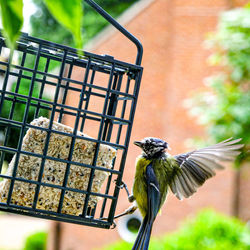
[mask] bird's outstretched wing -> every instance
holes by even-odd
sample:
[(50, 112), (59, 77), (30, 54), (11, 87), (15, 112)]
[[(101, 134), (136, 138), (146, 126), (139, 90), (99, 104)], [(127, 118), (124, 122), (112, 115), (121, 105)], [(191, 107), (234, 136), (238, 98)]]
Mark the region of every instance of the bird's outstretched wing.
[(205, 148), (182, 154), (174, 156), (177, 163), (174, 167), (175, 173), (171, 183), (170, 182), (170, 187), (172, 191), (180, 201), (183, 197), (187, 198), (196, 192), (197, 188), (202, 185), (205, 181), (215, 175), (215, 169), (223, 169), (223, 166), (218, 162), (223, 161), (230, 161), (234, 160), (236, 156), (240, 154), (240, 151), (238, 150), (244, 146), (243, 144), (237, 144), (241, 139), (232, 140), (232, 137), (226, 140), (214, 145)]

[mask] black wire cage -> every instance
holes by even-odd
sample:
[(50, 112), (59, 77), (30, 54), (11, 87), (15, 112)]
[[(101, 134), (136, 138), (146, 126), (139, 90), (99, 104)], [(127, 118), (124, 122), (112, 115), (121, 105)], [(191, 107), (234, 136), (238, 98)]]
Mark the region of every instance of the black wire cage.
[[(112, 225), (124, 169), (142, 73), (141, 61), (142, 55), (142, 47), (139, 41), (111, 17), (92, 0), (84, 0), (90, 5), (137, 46), (137, 56), (135, 64), (120, 61), (108, 55), (99, 55), (86, 52), (82, 55), (75, 49), (35, 38), (22, 33), (12, 57), (8, 57), (10, 51), (6, 46), (4, 36), (0, 36), (0, 177), (0, 210), (13, 213), (60, 221), (99, 227), (108, 228)], [(108, 159), (112, 162), (108, 167), (101, 163), (111, 150), (117, 155)], [(50, 144), (53, 139), (67, 147), (66, 156), (63, 157), (62, 148), (56, 144)], [(83, 177), (86, 183), (82, 186), (74, 185), (73, 175), (79, 182)], [(88, 147), (92, 149), (88, 161), (80, 161), (86, 156)], [(102, 183), (100, 190), (93, 188), (96, 183)], [(58, 172), (64, 177), (57, 181)], [(98, 176), (107, 176), (106, 179), (99, 180)], [(77, 213), (67, 212), (77, 208)], [(75, 157), (75, 152), (79, 152), (80, 158)], [(41, 206), (45, 201), (49, 206)], [(77, 200), (73, 205), (68, 203)], [(38, 142), (34, 135), (40, 138)], [(51, 196), (52, 190), (55, 195)]]

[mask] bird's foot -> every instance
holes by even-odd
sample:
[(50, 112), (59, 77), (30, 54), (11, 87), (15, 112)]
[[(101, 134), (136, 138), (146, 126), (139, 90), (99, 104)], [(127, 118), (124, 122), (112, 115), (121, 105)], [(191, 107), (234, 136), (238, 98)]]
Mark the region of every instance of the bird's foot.
[(132, 194), (128, 196), (128, 199), (130, 203), (134, 202), (135, 200), (135, 196), (134, 198), (133, 194)]
[[(114, 219), (117, 219), (121, 217), (129, 214), (133, 214), (136, 210), (138, 207), (134, 205), (131, 206), (122, 213), (115, 216), (114, 215)], [(111, 227), (111, 229), (112, 229), (116, 228), (116, 224), (114, 220)], [(100, 218), (100, 220), (108, 220), (108, 218), (107, 217), (104, 217)]]
[[(134, 195), (130, 195), (129, 191), (128, 190), (127, 184), (126, 183), (122, 181), (121, 184), (122, 185), (117, 185), (116, 183), (116, 185), (119, 189), (123, 189), (124, 188), (128, 196), (128, 199), (130, 202), (135, 201), (134, 200), (134, 199), (131, 201), (130, 200), (130, 197)], [(113, 181), (117, 182), (117, 180), (115, 180)]]
[[(116, 225), (115, 221), (113, 221), (111, 226), (110, 229), (115, 229), (117, 225)], [(108, 218), (107, 217), (103, 217), (99, 219), (102, 220), (106, 220), (107, 222)]]
[(115, 216), (114, 219), (116, 219), (125, 215), (132, 214), (136, 211), (137, 207), (138, 206), (133, 205), (131, 206), (122, 213)]

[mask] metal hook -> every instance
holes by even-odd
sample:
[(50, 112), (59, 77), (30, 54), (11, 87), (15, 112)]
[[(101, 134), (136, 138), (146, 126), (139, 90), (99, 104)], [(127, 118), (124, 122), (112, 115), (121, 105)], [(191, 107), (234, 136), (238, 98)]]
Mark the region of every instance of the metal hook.
[(101, 15), (110, 23), (124, 35), (131, 41), (135, 44), (137, 48), (137, 52), (136, 65), (141, 65), (142, 58), (143, 52), (143, 48), (141, 42), (134, 36), (129, 32), (121, 25), (110, 15), (96, 3), (92, 0), (85, 0), (86, 4), (87, 3)]

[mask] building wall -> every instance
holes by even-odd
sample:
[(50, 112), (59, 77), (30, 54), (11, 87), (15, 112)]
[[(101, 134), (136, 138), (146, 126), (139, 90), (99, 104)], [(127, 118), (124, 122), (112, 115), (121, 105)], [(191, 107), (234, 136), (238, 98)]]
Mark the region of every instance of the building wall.
[[(213, 0), (209, 1), (205, 0), (155, 0), (144, 10), (125, 26), (126, 28), (142, 42), (144, 48), (143, 63), (144, 71), (132, 134), (131, 141), (141, 139), (147, 136), (159, 137), (168, 141), (172, 149), (171, 155), (187, 151), (184, 144), (186, 139), (195, 136), (203, 136), (203, 129), (188, 115), (183, 105), (183, 101), (191, 95), (194, 90), (203, 88), (203, 79), (215, 70), (207, 66), (206, 62), (209, 52), (204, 49), (203, 43), (206, 33), (215, 30), (218, 14), (222, 11), (229, 8), (232, 4), (242, 5), (242, 1)], [(153, 230), (153, 235), (159, 235), (177, 228), (180, 222), (204, 207), (211, 207), (221, 212), (228, 214), (232, 213), (234, 173), (228, 165), (226, 170), (218, 173), (216, 177), (210, 180), (191, 198), (181, 202), (171, 194), (162, 210), (162, 214), (156, 220)], [(61, 224), (61, 236), (60, 249), (67, 250), (93, 249), (114, 242), (120, 238), (116, 230), (106, 230), (68, 224)], [(100, 44), (93, 52), (111, 55), (118, 59), (130, 62), (135, 62), (136, 48), (124, 36), (116, 32), (108, 39)], [(134, 173), (134, 161), (140, 150), (131, 143), (128, 154), (124, 176), (124, 180), (131, 189)], [(125, 192), (121, 190), (118, 202), (117, 213), (123, 212), (129, 205)], [(246, 210), (243, 217), (249, 220)], [(245, 177), (248, 174), (244, 172)]]

